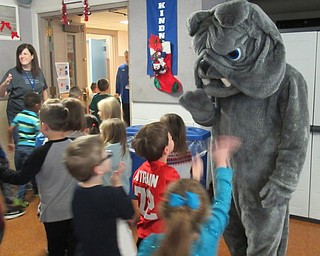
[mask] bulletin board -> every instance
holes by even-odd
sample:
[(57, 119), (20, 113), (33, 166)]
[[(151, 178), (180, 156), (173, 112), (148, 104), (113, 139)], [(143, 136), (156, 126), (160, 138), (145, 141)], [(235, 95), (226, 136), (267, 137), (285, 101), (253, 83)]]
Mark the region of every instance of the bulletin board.
[(19, 20), (18, 9), (17, 5), (6, 5), (0, 4), (0, 40), (20, 40), (20, 35)]

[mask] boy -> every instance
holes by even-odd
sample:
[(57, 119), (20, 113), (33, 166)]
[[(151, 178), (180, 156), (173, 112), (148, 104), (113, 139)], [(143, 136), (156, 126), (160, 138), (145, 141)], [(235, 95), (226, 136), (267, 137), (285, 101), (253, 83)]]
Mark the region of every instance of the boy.
[[(4, 183), (0, 180), (0, 189), (4, 197), (7, 210), (4, 214), (4, 219), (12, 219), (16, 218), (25, 214), (25, 212), (24, 208), (20, 206), (14, 205), (13, 201), (14, 197), (13, 192), (11, 188), (12, 187), (10, 184)], [(5, 168), (5, 169), (9, 167), (9, 162), (3, 149), (0, 143), (0, 169)]]
[[(26, 108), (16, 115), (8, 129), (8, 136), (9, 140), (8, 147), (9, 151), (14, 151), (14, 157), (15, 167), (17, 170), (21, 170), (23, 165), (35, 147), (36, 137), (39, 132), (40, 128), (38, 113), (40, 109), (41, 105), (41, 96), (33, 91), (25, 93), (24, 100), (24, 107)], [(14, 204), (19, 205), (23, 207), (26, 207), (30, 204), (24, 200), (26, 192), (26, 185), (21, 185), (18, 189), (16, 197), (14, 200)], [(15, 145), (13, 136), (16, 128), (19, 136), (16, 146)], [(38, 194), (37, 186), (35, 182), (36, 181), (32, 181), (34, 192), (34, 194)]]
[(73, 255), (74, 246), (71, 203), (76, 181), (68, 172), (62, 161), (62, 156), (65, 149), (72, 141), (64, 136), (64, 129), (68, 120), (68, 110), (60, 103), (55, 104), (45, 104), (41, 107), (40, 112), (41, 131), (48, 140), (45, 144), (35, 149), (25, 163), (22, 170), (14, 171), (1, 166), (0, 171), (0, 179), (13, 184), (24, 184), (28, 182), (37, 175), (37, 179), (41, 206), (39, 219), (44, 225), (47, 238), (49, 255), (64, 256), (67, 249), (67, 255)]
[(82, 89), (78, 86), (74, 86), (70, 88), (69, 93), (69, 97), (71, 98), (75, 98), (81, 101), (83, 100), (83, 93)]
[(98, 79), (97, 85), (100, 92), (94, 95), (91, 102), (89, 106), (90, 111), (90, 115), (91, 114), (95, 115), (98, 119), (101, 124), (100, 116), (99, 118), (98, 111), (98, 103), (99, 101), (108, 97), (110, 97), (113, 95), (108, 94), (109, 85), (109, 81), (106, 79), (100, 79), (99, 81)]
[(72, 207), (74, 218), (75, 235), (77, 240), (76, 255), (90, 256), (93, 255), (97, 256), (110, 255), (115, 256), (120, 255), (119, 249), (117, 243), (116, 218), (129, 219), (133, 218), (134, 212), (130, 197), (125, 192), (121, 184), (120, 176), (124, 169), (124, 163), (119, 163), (119, 170), (114, 172), (110, 179), (113, 187), (107, 186), (103, 186), (103, 175), (111, 170), (111, 159), (112, 155), (111, 151), (105, 151), (103, 143), (99, 136), (93, 135), (86, 135), (75, 139), (67, 148), (65, 152), (64, 161), (70, 173), (74, 177), (80, 182), (75, 191), (72, 203)]
[(142, 127), (133, 140), (132, 145), (137, 155), (141, 156), (147, 160), (135, 171), (132, 181), (133, 187), (133, 191), (138, 201), (138, 205), (140, 213), (140, 220), (137, 225), (137, 233), (138, 235), (137, 248), (143, 239), (152, 233), (162, 233), (164, 230), (163, 222), (159, 219), (157, 207), (162, 198), (168, 184), (180, 178), (178, 172), (173, 168), (167, 165), (167, 161), (168, 155), (174, 150), (174, 143), (171, 135), (165, 125), (160, 122), (153, 122)]

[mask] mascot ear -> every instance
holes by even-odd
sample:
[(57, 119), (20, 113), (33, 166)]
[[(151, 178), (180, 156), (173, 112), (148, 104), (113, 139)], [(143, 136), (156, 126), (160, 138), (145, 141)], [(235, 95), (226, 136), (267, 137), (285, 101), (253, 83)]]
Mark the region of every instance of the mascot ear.
[[(198, 11), (190, 15), (187, 21), (187, 28), (190, 36), (194, 36), (194, 34), (198, 31), (199, 34), (199, 30), (200, 24), (210, 16), (212, 16), (212, 12), (210, 11)], [(207, 29), (207, 27), (204, 28)]]
[(216, 18), (219, 22), (222, 27), (230, 28), (238, 25), (248, 18), (249, 10), (249, 3), (245, 0), (240, 0), (238, 1), (233, 1), (229, 3), (225, 3), (221, 5), (218, 5), (216, 9), (214, 14)]

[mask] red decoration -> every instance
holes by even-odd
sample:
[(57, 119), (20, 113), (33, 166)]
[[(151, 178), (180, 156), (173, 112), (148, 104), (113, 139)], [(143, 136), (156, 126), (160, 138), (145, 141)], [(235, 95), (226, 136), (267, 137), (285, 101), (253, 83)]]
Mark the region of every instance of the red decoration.
[(19, 38), (19, 36), (16, 31), (11, 31), (11, 39), (15, 39), (13, 38), (15, 37)]
[(12, 30), (11, 23), (9, 22), (3, 21), (2, 19), (1, 24), (0, 31), (2, 32), (5, 27), (9, 30), (11, 31), (11, 39), (12, 39), (16, 38), (14, 37), (19, 38), (19, 36), (17, 32)]
[(0, 31), (2, 32), (4, 28), (5, 27), (9, 29), (10, 30), (12, 30), (10, 23), (10, 22), (1, 21), (1, 26)]
[(85, 17), (84, 16), (84, 21), (88, 21), (88, 15), (92, 14), (90, 12), (90, 7), (88, 3), (88, 0), (84, 0), (84, 9), (83, 13)]
[[(61, 21), (63, 24), (68, 25), (70, 24), (70, 22), (67, 18), (67, 6), (64, 0), (62, 0), (62, 8), (61, 10), (62, 14)], [(88, 3), (88, 0), (83, 0), (84, 6), (83, 15), (84, 13), (84, 21), (88, 21), (88, 17), (91, 13), (90, 11), (90, 7)], [(74, 2), (70, 2), (69, 4), (73, 3)]]
[(69, 24), (69, 22), (67, 18), (67, 8), (65, 2), (64, 4), (64, 0), (62, 0), (62, 11), (61, 9), (62, 13), (62, 17), (61, 20), (62, 24), (67, 25)]
[(158, 36), (151, 34), (150, 38), (149, 39), (149, 48), (150, 48), (157, 52), (162, 52), (162, 45), (161, 40)]

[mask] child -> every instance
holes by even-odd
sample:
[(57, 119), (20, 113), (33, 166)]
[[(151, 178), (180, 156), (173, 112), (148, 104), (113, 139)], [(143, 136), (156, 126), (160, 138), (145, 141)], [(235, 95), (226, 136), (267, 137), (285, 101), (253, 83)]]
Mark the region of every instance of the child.
[(98, 102), (98, 115), (100, 116), (100, 120), (106, 120), (110, 118), (118, 118), (122, 120), (122, 110), (121, 105), (118, 99), (114, 97), (109, 97)]
[[(40, 95), (33, 91), (25, 93), (24, 99), (24, 103), (25, 109), (16, 115), (8, 129), (8, 136), (9, 140), (8, 147), (9, 151), (14, 151), (14, 156), (15, 168), (18, 170), (22, 169), (22, 167), (25, 162), (34, 149), (35, 147), (36, 137), (39, 132), (40, 128), (38, 113), (40, 109), (41, 105), (41, 99)], [(29, 202), (25, 200), (26, 189), (26, 185), (20, 185), (18, 189), (16, 197), (14, 200), (14, 204), (19, 205), (26, 208), (29, 204)], [(19, 136), (16, 146), (15, 145), (13, 136), (16, 128)], [(34, 194), (38, 194), (37, 186), (35, 181), (32, 181), (33, 186)]]
[(119, 165), (119, 170), (115, 171), (111, 177), (112, 186), (103, 186), (103, 175), (111, 170), (111, 152), (106, 152), (103, 143), (99, 137), (95, 135), (87, 135), (78, 138), (72, 142), (65, 152), (64, 161), (70, 173), (80, 182), (75, 190), (72, 204), (72, 208), (74, 215), (74, 223), (75, 233), (77, 240), (76, 255), (90, 256), (93, 255), (97, 256), (108, 255), (116, 256), (120, 254), (117, 243), (116, 222), (116, 218), (128, 219), (132, 218), (134, 212), (132, 204), (130, 199), (122, 188), (120, 175), (124, 168), (123, 164)]
[(173, 113), (163, 115), (160, 119), (160, 122), (164, 123), (167, 127), (171, 135), (174, 142), (174, 149), (172, 153), (168, 156), (167, 163), (169, 165), (176, 169), (180, 175), (181, 178), (190, 178), (191, 176), (192, 155), (188, 149), (187, 144), (186, 131), (186, 127), (184, 122), (182, 118), (178, 115)]
[[(43, 145), (47, 140), (41, 131), (37, 134), (36, 138), (35, 147), (38, 147)], [(49, 98), (45, 100), (43, 104), (52, 104), (59, 103), (62, 101), (58, 98)]]
[(94, 134), (98, 134), (100, 133), (99, 126), (99, 122), (97, 118), (93, 115), (89, 114), (85, 114), (86, 126), (84, 132), (87, 134), (93, 135)]
[[(4, 202), (6, 205), (6, 210), (4, 214), (4, 219), (12, 219), (16, 218), (25, 214), (25, 210), (23, 207), (15, 205), (13, 203), (14, 196), (11, 184), (3, 183), (0, 179), (0, 189), (4, 198)], [(6, 156), (5, 152), (0, 143), (0, 169), (5, 169), (9, 168), (9, 162)]]
[(5, 225), (4, 218), (4, 213), (2, 208), (2, 204), (0, 202), (0, 244), (1, 244), (4, 234)]
[(199, 182), (203, 167), (202, 159), (198, 156), (193, 166), (193, 175), (198, 181), (189, 179), (182, 179), (170, 184), (159, 207), (161, 216), (165, 222), (166, 227), (165, 234), (153, 234), (144, 240), (139, 249), (138, 255), (142, 256), (147, 255), (149, 256), (154, 255), (160, 256), (165, 255), (197, 255), (201, 256), (210, 255), (216, 255), (219, 240), (228, 222), (229, 218), (228, 214), (231, 203), (232, 177), (232, 169), (228, 168), (228, 160), (232, 153), (241, 144), (237, 138), (225, 136), (221, 136), (216, 139), (216, 144), (212, 151), (212, 156), (217, 168), (215, 174), (215, 198), (212, 203), (210, 212), (209, 199), (207, 193)]
[(76, 186), (76, 181), (68, 172), (62, 160), (63, 153), (65, 149), (72, 141), (64, 136), (64, 131), (68, 118), (69, 111), (60, 103), (54, 104), (45, 104), (41, 107), (40, 112), (41, 131), (49, 140), (42, 146), (35, 148), (24, 165), (22, 170), (13, 171), (7, 168), (0, 168), (0, 179), (13, 184), (24, 184), (28, 182), (36, 176), (37, 178), (41, 206), (39, 219), (44, 225), (47, 238), (49, 255), (58, 256), (65, 256), (65, 251), (67, 251), (67, 255), (73, 255), (74, 247), (71, 202), (73, 193)]
[[(132, 162), (127, 146), (126, 137), (126, 130), (125, 125), (123, 121), (117, 118), (111, 118), (113, 119), (104, 120), (100, 126), (101, 137), (104, 143), (106, 150), (110, 150), (113, 152), (112, 165), (112, 171), (116, 171), (120, 162), (125, 162), (125, 171), (121, 174), (121, 179), (123, 187), (126, 193), (129, 194), (130, 186), (129, 181), (131, 176), (131, 172)], [(112, 174), (112, 172), (108, 172), (103, 176), (103, 180), (105, 185), (110, 185), (110, 177)]]
[(91, 93), (90, 91), (89, 93), (89, 97), (87, 109), (87, 113), (90, 113), (90, 109), (89, 106), (91, 102), (93, 97), (98, 93), (99, 93), (99, 90), (97, 84), (98, 83), (92, 82), (90, 86)]
[[(121, 175), (121, 181), (123, 185), (123, 188), (127, 194), (129, 194), (130, 186), (130, 181), (132, 165), (132, 162), (129, 151), (127, 147), (126, 131), (125, 124), (123, 121), (117, 118), (113, 118), (104, 120), (100, 126), (101, 137), (105, 145), (105, 150), (113, 152), (111, 172), (107, 172), (103, 177), (103, 181), (104, 185), (110, 186), (110, 177), (114, 171), (116, 171), (120, 162), (124, 162), (125, 166), (125, 169)], [(132, 255), (136, 255), (136, 247), (135, 249), (132, 233), (127, 222), (118, 218), (117, 223), (117, 228), (118, 244), (121, 254), (127, 256)]]
[(156, 122), (143, 126), (137, 133), (132, 142), (132, 146), (137, 154), (147, 160), (136, 170), (133, 176), (133, 191), (138, 201), (138, 205), (140, 213), (140, 220), (137, 225), (137, 235), (138, 233), (137, 248), (143, 239), (152, 233), (159, 233), (163, 232), (164, 226), (158, 215), (158, 205), (162, 199), (164, 193), (168, 184), (180, 178), (178, 172), (173, 168), (167, 165), (167, 158), (174, 148), (174, 142), (165, 125), (160, 122)]
[(80, 100), (73, 98), (66, 98), (61, 101), (62, 105), (67, 108), (69, 112), (67, 124), (65, 128), (65, 136), (71, 139), (74, 139), (80, 136), (85, 135), (84, 130), (86, 125), (85, 116), (85, 109), (84, 109)]
[(98, 103), (99, 101), (108, 97), (110, 97), (113, 95), (108, 94), (109, 85), (109, 81), (106, 79), (100, 79), (99, 81), (98, 79), (97, 85), (100, 92), (94, 95), (91, 102), (89, 106), (90, 112), (90, 114), (92, 114), (96, 116), (98, 119), (100, 123), (101, 121), (98, 114)]
[(83, 101), (83, 93), (82, 89), (78, 86), (74, 86), (70, 88), (69, 93), (69, 97), (71, 98), (75, 98), (81, 101), (82, 99)]

